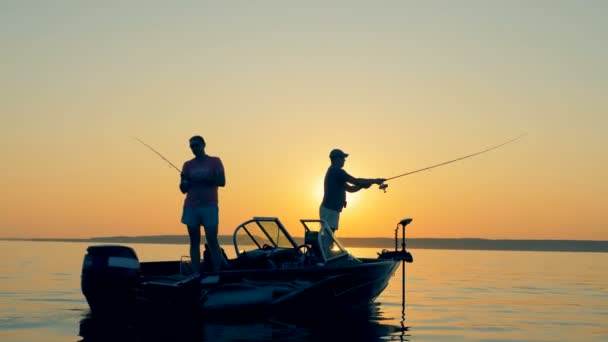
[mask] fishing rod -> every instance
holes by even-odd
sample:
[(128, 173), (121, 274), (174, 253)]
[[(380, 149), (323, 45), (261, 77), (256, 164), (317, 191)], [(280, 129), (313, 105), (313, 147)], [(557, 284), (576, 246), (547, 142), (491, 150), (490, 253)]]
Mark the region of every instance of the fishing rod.
[(183, 172), (177, 167), (161, 154), (152, 147), (140, 139), (136, 137), (132, 137), (135, 139), (155, 153), (161, 158), (164, 160), (171, 166), (175, 169), (181, 174)]
[[(409, 175), (434, 168), (448, 164), (465, 159), (493, 150), (520, 139), (527, 134), (525, 133), (515, 138), (500, 144), (472, 154), (448, 161), (420, 169), (412, 171), (402, 174), (385, 179), (385, 182), (394, 179), (408, 175)], [(389, 185), (385, 183), (379, 184), (379, 189), (383, 190), (385, 193), (388, 186)]]

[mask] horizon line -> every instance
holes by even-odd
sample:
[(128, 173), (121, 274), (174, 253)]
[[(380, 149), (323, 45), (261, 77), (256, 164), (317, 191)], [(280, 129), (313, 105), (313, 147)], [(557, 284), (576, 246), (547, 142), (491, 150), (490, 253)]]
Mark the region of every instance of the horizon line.
[[(37, 240), (58, 241), (81, 241), (85, 242), (89, 240), (112, 239), (162, 238), (188, 238), (188, 235), (184, 234), (167, 234), (165, 235), (122, 235), (104, 236), (82, 237), (0, 237), (0, 240), (10, 241), (12, 240), (33, 241)], [(604, 242), (608, 243), (608, 240), (574, 239), (553, 239), (543, 238), (539, 239), (511, 238), (492, 238), (470, 237), (415, 237), (407, 238), (406, 236), (406, 240), (426, 239), (449, 240), (475, 240), (498, 241), (557, 241)], [(394, 240), (394, 237), (373, 236), (369, 237), (339, 237), (338, 235), (337, 240), (343, 240), (354, 239), (358, 240), (371, 239), (387, 239)], [(217, 236), (232, 239), (233, 235), (229, 234), (220, 234)], [(304, 236), (292, 235), (292, 238), (303, 239)], [(204, 237), (203, 233), (200, 237)]]
[[(478, 250), (523, 251), (584, 252), (593, 252), (608, 253), (608, 241), (604, 240), (526, 240), (500, 239), (496, 240), (477, 238), (411, 238), (406, 240), (408, 249)], [(168, 244), (172, 245), (181, 244), (186, 245), (190, 243), (187, 235), (153, 235), (151, 236), (139, 236), (135, 237), (121, 236), (90, 238), (1, 238), (0, 240), (9, 241), (44, 242), (68, 242), (118, 244)], [(384, 237), (369, 238), (351, 237), (339, 238), (347, 248), (374, 248), (391, 249), (394, 245), (397, 250), (398, 246), (394, 238)], [(227, 248), (232, 245), (234, 238), (230, 235), (219, 235), (220, 245)], [(304, 237), (293, 237), (296, 241), (301, 241)], [(203, 236), (201, 242), (207, 241)]]

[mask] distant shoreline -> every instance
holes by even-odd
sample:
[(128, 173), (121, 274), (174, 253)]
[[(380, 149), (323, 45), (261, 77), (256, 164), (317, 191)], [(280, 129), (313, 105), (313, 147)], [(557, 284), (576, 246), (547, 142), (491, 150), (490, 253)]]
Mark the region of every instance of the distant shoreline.
[[(408, 249), (441, 249), (464, 250), (491, 250), (514, 251), (547, 251), (570, 252), (595, 252), (608, 253), (608, 241), (580, 240), (508, 240), (504, 239), (498, 240), (474, 238), (457, 238), (453, 239), (433, 238), (411, 238), (406, 240)], [(114, 243), (121, 244), (137, 243), (150, 244), (188, 244), (188, 237), (184, 235), (163, 235), (161, 236), (121, 236), (86, 238), (0, 238), (4, 241), (65, 242)], [(390, 250), (395, 248), (395, 240), (391, 238), (351, 238), (345, 237), (338, 240), (347, 247), (360, 247), (386, 249)], [(221, 246), (232, 246), (232, 236), (219, 236)], [(293, 237), (299, 243), (304, 239), (300, 237)], [(401, 248), (400, 243), (399, 239), (397, 248)]]

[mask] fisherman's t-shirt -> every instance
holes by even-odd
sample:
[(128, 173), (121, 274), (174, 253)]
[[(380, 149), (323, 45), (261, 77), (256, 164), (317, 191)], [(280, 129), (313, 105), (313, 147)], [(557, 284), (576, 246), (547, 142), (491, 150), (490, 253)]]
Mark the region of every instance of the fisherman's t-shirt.
[(340, 167), (334, 166), (330, 166), (327, 171), (324, 181), (324, 195), (322, 205), (325, 208), (341, 212), (346, 202), (346, 181), (350, 175)]
[(199, 180), (219, 173), (224, 173), (224, 169), (221, 160), (217, 157), (208, 156), (202, 160), (195, 158), (185, 162), (181, 171), (190, 183), (189, 188), (184, 203), (184, 207), (196, 207), (218, 205), (218, 187), (215, 185), (211, 185)]

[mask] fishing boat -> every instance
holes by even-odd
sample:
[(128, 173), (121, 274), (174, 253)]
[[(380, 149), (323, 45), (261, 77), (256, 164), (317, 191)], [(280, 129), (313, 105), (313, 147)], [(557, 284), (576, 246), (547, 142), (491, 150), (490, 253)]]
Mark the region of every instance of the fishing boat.
[[(405, 227), (413, 220), (405, 219), (400, 221), (395, 230), (395, 250), (382, 249), (376, 258), (357, 257), (349, 253), (323, 221), (315, 219), (302, 219), (305, 240), (299, 245), (277, 217), (255, 217), (237, 226), (232, 236), (235, 257), (229, 258), (223, 253), (229, 267), (218, 272), (212, 272), (206, 248), (203, 257), (200, 273), (193, 273), (188, 260), (140, 262), (132, 247), (121, 245), (93, 245), (88, 247), (84, 258), (81, 279), (81, 289), (93, 314), (113, 315), (129, 313), (133, 311), (175, 313), (182, 312), (218, 313), (240, 311), (251, 309), (260, 312), (261, 310), (278, 311), (288, 308), (307, 307), (314, 304), (317, 308), (334, 308), (371, 303), (380, 295), (400, 264), (413, 261), (412, 255), (406, 250)], [(398, 230), (401, 226), (402, 232), (401, 249), (398, 245)]]

